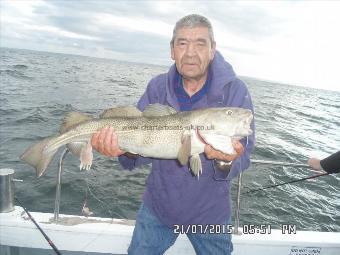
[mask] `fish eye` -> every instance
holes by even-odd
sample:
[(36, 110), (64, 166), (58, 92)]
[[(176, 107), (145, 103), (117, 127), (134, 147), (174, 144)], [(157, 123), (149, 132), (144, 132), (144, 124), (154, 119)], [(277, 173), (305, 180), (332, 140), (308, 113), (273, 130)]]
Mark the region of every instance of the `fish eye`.
[(233, 114), (233, 111), (231, 110), (227, 110), (226, 113), (229, 117), (230, 116)]

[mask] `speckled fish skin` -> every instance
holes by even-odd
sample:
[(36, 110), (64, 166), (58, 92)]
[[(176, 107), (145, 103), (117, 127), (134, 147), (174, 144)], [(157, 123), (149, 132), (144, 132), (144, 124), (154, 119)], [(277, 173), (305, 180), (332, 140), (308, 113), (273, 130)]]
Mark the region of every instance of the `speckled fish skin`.
[[(196, 131), (203, 137), (206, 135), (221, 135), (224, 137), (244, 137), (251, 134), (250, 124), (252, 119), (252, 112), (247, 109), (223, 107), (225, 108), (212, 108), (162, 115), (149, 115), (101, 118), (84, 121), (74, 126), (63, 133), (44, 140), (38, 144), (31, 146), (20, 158), (36, 168), (37, 176), (41, 176), (46, 169), (53, 155), (61, 146), (77, 142), (84, 142), (88, 143), (94, 133), (103, 128), (109, 126), (113, 128), (117, 134), (119, 149), (147, 157), (169, 159), (176, 159), (183, 145), (183, 137), (191, 137), (191, 150), (190, 155), (196, 154), (204, 152), (204, 143), (199, 140)], [(47, 163), (44, 157), (50, 157)], [(34, 149), (39, 146), (39, 150)]]

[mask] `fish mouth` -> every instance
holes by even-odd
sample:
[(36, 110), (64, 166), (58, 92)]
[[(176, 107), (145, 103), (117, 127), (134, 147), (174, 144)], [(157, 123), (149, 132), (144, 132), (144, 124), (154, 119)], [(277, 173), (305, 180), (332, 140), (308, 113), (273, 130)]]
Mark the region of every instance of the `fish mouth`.
[(249, 134), (247, 135), (253, 134), (251, 133), (253, 132), (252, 129), (250, 127), (251, 123), (253, 119), (253, 115), (251, 114), (249, 114), (243, 121), (241, 125), (242, 125), (245, 130), (249, 130), (248, 131)]
[(251, 128), (251, 123), (253, 118), (252, 114), (247, 114), (247, 116), (239, 123), (236, 134), (232, 137), (232, 138), (240, 140), (242, 138), (250, 135), (254, 132), (253, 131)]
[(251, 112), (249, 112), (246, 117), (244, 121), (246, 124), (250, 125), (253, 119), (253, 116)]
[(249, 123), (248, 125), (244, 125), (242, 128), (242, 130), (241, 135), (232, 136), (236, 138), (241, 137), (241, 138), (247, 136), (248, 136), (252, 134), (253, 134), (253, 130), (251, 129)]
[(233, 140), (238, 140), (236, 141), (243, 139), (245, 137), (249, 136), (253, 134), (253, 130), (250, 128), (246, 128), (248, 129), (244, 129), (243, 132), (238, 133), (237, 135), (231, 136), (232, 141)]

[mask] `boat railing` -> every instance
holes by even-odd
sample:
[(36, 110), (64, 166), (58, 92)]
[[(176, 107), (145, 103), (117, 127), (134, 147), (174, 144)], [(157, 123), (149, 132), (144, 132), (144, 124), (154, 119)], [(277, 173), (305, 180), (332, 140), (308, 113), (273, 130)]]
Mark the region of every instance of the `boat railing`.
[(59, 218), (60, 201), (61, 197), (61, 184), (63, 168), (63, 162), (69, 150), (67, 147), (62, 153), (59, 160), (58, 168), (58, 172), (56, 186), (56, 195), (55, 199), (54, 218), (54, 222), (58, 224)]

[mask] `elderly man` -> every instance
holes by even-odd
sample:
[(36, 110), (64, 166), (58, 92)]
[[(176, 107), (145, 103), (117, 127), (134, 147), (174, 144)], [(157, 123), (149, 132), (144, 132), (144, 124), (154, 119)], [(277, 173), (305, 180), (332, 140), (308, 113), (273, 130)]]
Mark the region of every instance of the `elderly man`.
[[(200, 155), (204, 172), (198, 179), (188, 171), (188, 166), (182, 166), (175, 160), (170, 160), (147, 158), (122, 151), (117, 147), (117, 136), (111, 128), (105, 128), (91, 138), (93, 147), (103, 154), (109, 156), (119, 156), (119, 161), (124, 168), (132, 169), (141, 165), (152, 163), (152, 169), (147, 181), (143, 202), (138, 212), (133, 237), (127, 253), (143, 255), (163, 254), (175, 241), (179, 233), (186, 233), (197, 254), (231, 254), (232, 248), (230, 231), (231, 213), (231, 205), (230, 192), (231, 180), (248, 167), (250, 162), (249, 158), (254, 145), (255, 137), (254, 133), (246, 139), (233, 142), (236, 154), (228, 155), (214, 149), (210, 145), (206, 145), (204, 154)], [(150, 81), (145, 92), (139, 101), (137, 106), (142, 112), (148, 104), (158, 103), (171, 106), (178, 111), (184, 111), (212, 107), (241, 107), (253, 110), (251, 98), (245, 85), (235, 74), (230, 64), (225, 61), (222, 56), (216, 49), (216, 45), (211, 24), (205, 17), (193, 14), (184, 17), (176, 23), (171, 42), (171, 57), (175, 62), (168, 72), (157, 76)], [(218, 233), (214, 233), (218, 228), (222, 229)], [(254, 131), (254, 122), (250, 125)]]

